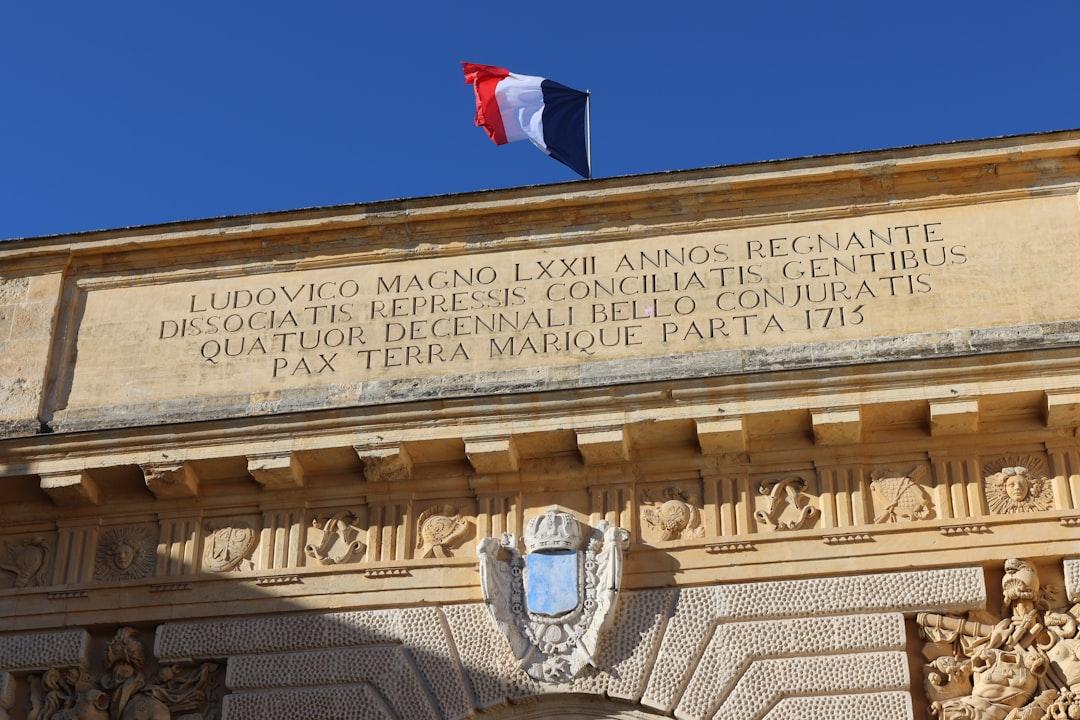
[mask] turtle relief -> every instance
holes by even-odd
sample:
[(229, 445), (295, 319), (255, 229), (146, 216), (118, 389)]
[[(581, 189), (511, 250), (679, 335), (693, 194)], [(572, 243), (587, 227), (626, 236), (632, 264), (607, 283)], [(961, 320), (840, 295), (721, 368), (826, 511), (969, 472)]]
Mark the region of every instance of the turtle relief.
[(447, 558), (453, 556), (453, 550), (461, 545), (469, 530), (469, 522), (452, 505), (444, 504), (427, 508), (417, 517), (417, 558)]
[(1007, 514), (1042, 511), (1052, 509), (1054, 501), (1052, 484), (1047, 475), (1046, 463), (1041, 457), (1034, 455), (1026, 456), (1009, 456), (998, 458), (985, 464), (983, 470), (984, 477), (983, 484), (988, 510), (995, 514)]
[(341, 511), (330, 514), (316, 515), (312, 521), (312, 527), (319, 540), (305, 545), (305, 555), (323, 565), (341, 564), (362, 561), (367, 547), (360, 539), (362, 533), (358, 525), (358, 516), (353, 511)]
[(239, 519), (225, 519), (207, 522), (203, 558), (205, 569), (215, 572), (222, 572), (254, 570), (253, 554), (259, 539), (255, 525), (251, 521)]
[(934, 505), (926, 487), (928, 472), (925, 466), (917, 465), (907, 469), (885, 468), (876, 469), (870, 475), (870, 486), (874, 511), (874, 523), (891, 523), (933, 519), (935, 515)]
[(647, 490), (643, 491), (640, 496), (642, 520), (651, 535), (663, 541), (690, 538), (703, 537), (704, 531), (700, 507), (700, 500), (697, 494), (669, 485), (656, 497)]

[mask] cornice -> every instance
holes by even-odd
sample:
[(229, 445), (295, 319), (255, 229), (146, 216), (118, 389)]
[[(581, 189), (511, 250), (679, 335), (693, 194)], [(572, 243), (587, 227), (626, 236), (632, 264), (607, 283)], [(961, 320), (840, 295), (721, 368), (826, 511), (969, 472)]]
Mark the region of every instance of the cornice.
[[(464, 225), (482, 233), (484, 225), (494, 222), (520, 222), (529, 215), (556, 209), (561, 213), (586, 209), (593, 213), (643, 201), (654, 208), (665, 202), (689, 203), (668, 208), (668, 212), (691, 213), (710, 202), (764, 203), (771, 187), (786, 197), (820, 198), (822, 184), (860, 178), (889, 187), (888, 179), (922, 173), (907, 190), (946, 190), (946, 179), (941, 173), (963, 174), (973, 168), (982, 170), (962, 179), (972, 195), (978, 195), (978, 185), (993, 177), (1004, 177), (1017, 168), (1043, 177), (1041, 185), (1064, 169), (1060, 184), (1075, 183), (1077, 168), (1053, 168), (1053, 161), (1077, 160), (1080, 150), (1080, 130), (1055, 133), (770, 162), (546, 186), (482, 192), (197, 221), (0, 242), (0, 263), (57, 263), (56, 255), (81, 257), (155, 249), (179, 248), (184, 256), (199, 255), (207, 242), (228, 253), (229, 244), (247, 240), (275, 240), (294, 235), (303, 244), (318, 241), (311, 236), (377, 228), (398, 233), (397, 241), (407, 240), (411, 232), (421, 236), (442, 222), (444, 230), (459, 231)], [(759, 216), (759, 222), (776, 222), (765, 207), (761, 213), (747, 212), (744, 206), (738, 216)], [(534, 240), (545, 233), (542, 227), (529, 227), (528, 237)], [(372, 248), (385, 246), (381, 238), (369, 238), (363, 243)], [(564, 223), (553, 235), (574, 234)], [(937, 202), (951, 202), (938, 192)], [(440, 239), (423, 237), (423, 241), (440, 243)], [(461, 251), (459, 247), (446, 247), (449, 252)]]

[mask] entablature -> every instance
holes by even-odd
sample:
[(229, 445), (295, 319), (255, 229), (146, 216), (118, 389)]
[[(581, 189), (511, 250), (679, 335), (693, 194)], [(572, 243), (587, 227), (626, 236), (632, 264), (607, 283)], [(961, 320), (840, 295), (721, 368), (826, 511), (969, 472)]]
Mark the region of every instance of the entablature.
[(529, 395), (486, 403), (446, 402), (368, 415), (335, 412), (3, 441), (3, 519), (0, 601), (47, 624), (68, 616), (86, 624), (122, 603), (135, 615), (152, 613), (166, 591), (178, 617), (222, 613), (225, 606), (273, 608), (277, 602), (379, 606), (392, 594), (396, 601), (478, 600), (474, 547), (479, 538), (519, 532), (528, 518), (555, 502), (588, 521), (607, 520), (631, 531), (625, 586), (637, 589), (748, 578), (797, 577), (840, 572), (857, 558), (860, 567), (884, 571), (908, 567), (914, 552), (927, 568), (996, 558), (1004, 552), (1062, 556), (1074, 551), (1080, 520), (1080, 452), (1076, 410), (1080, 375), (1069, 354), (1009, 354), (967, 363), (956, 359), (762, 375), (735, 385), (718, 381), (612, 387), (593, 393)]

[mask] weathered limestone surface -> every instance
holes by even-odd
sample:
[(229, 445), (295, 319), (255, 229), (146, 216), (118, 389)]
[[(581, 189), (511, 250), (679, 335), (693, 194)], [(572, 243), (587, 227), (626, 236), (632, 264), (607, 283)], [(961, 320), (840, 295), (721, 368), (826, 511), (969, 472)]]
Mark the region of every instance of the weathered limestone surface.
[(1075, 602), (1080, 602), (1080, 558), (1064, 559), (1064, 565), (1067, 595), (1069, 600)]
[(16, 265), (4, 268), (4, 261), (0, 259), (0, 436), (33, 434), (39, 430), (39, 419), (46, 390), (47, 365), (54, 340), (55, 324), (59, 311), (64, 277), (52, 267), (20, 268)]
[[(800, 707), (836, 707), (851, 714), (869, 707), (884, 708), (882, 718), (910, 718), (911, 704), (899, 702), (895, 691), (909, 687), (903, 613), (932, 608), (953, 612), (981, 608), (986, 602), (981, 569), (965, 568), (625, 593), (598, 656), (598, 669), (564, 687), (537, 682), (518, 669), (506, 641), (480, 603), (423, 609), (315, 614), (165, 624), (158, 629), (156, 654), (162, 658), (228, 657), (228, 718), (253, 718), (277, 701), (295, 709), (295, 718), (318, 718), (338, 702), (330, 687), (339, 685), (344, 697), (356, 697), (361, 708), (374, 690), (387, 704), (382, 710), (351, 710), (349, 717), (471, 717), (475, 712), (552, 693), (569, 692), (616, 698), (683, 718), (758, 718), (773, 713), (785, 718)], [(856, 701), (850, 692), (868, 693), (874, 697)]]
[[(118, 427), (392, 403), (752, 373), (760, 371), (1072, 346), (1080, 337), (1080, 299), (1058, 291), (1080, 268), (1072, 247), (1078, 228), (1076, 193), (1080, 170), (1075, 132), (1038, 137), (866, 154), (835, 161), (788, 161), (763, 170), (751, 167), (603, 181), (557, 190), (536, 189), (300, 213), (219, 228), (199, 223), (0, 245), (0, 264), (20, 270), (0, 288), (0, 337), (20, 352), (5, 352), (0, 371), (7, 435), (26, 434), (35, 418), (58, 430)], [(1038, 268), (1037, 279), (1016, 268)]]
[(0, 244), (0, 720), (251, 720), (350, 718), (656, 718), (745, 720), (1062, 720), (1080, 711), (1080, 295), (1071, 291), (1080, 272), (1080, 131), (921, 148), (47, 238)]

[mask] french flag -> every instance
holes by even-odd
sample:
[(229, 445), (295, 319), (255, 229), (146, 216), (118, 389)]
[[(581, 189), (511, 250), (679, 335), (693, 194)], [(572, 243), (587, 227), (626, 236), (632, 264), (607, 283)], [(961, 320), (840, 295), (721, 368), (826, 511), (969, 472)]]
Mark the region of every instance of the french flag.
[(462, 62), (465, 81), (473, 86), (476, 99), (475, 125), (482, 127), (496, 145), (527, 139), (544, 152), (586, 178), (591, 178), (591, 162), (588, 131), (588, 93), (572, 89), (554, 81), (536, 76), (521, 75), (500, 67)]

